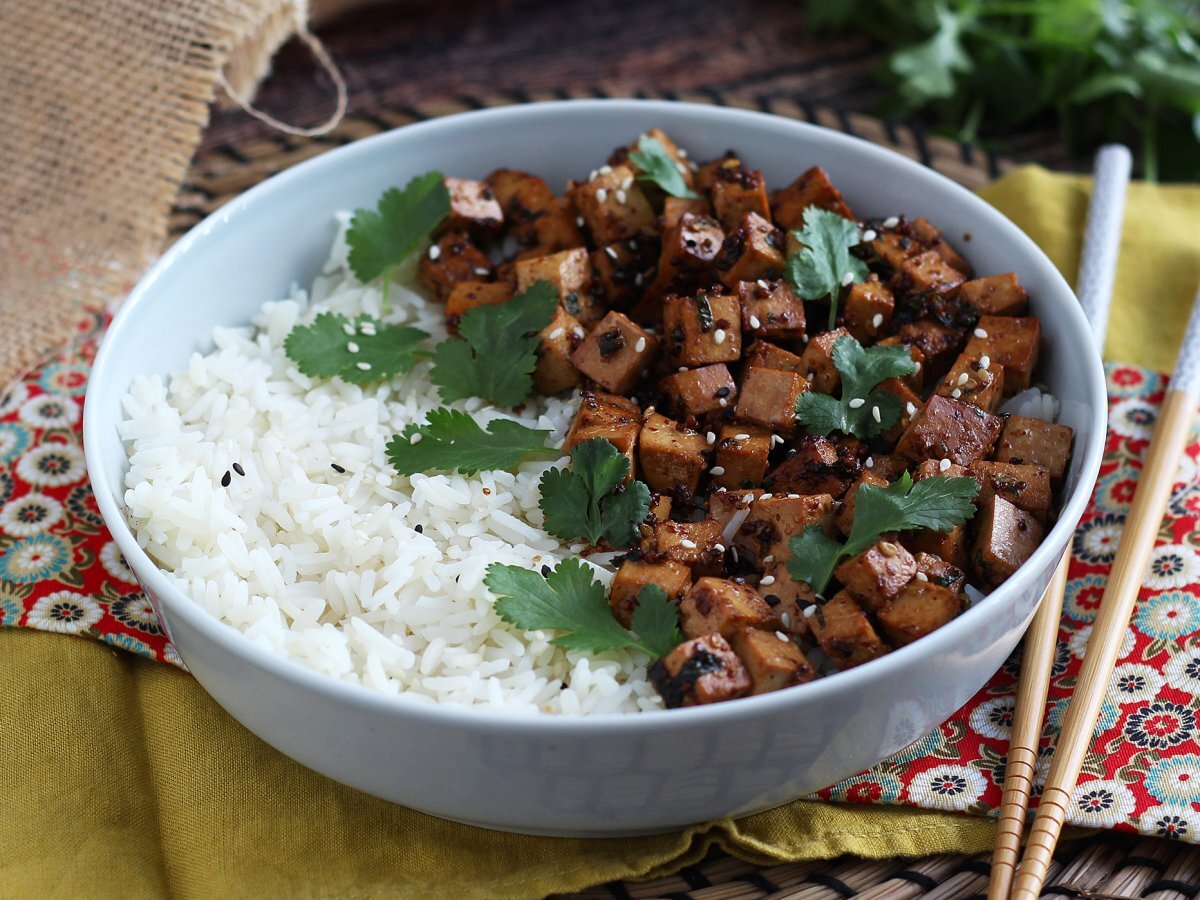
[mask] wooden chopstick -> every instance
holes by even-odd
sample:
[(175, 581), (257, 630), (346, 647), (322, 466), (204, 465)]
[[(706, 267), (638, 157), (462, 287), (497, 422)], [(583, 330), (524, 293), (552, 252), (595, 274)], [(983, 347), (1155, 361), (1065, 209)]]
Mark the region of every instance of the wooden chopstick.
[(1095, 725), (1159, 529), (1195, 416), (1200, 392), (1200, 293), (1196, 296), (1172, 379), (1162, 404), (1132, 505), (1124, 526), (1109, 577), (1060, 734), (1049, 773), (1015, 881), (1013, 896), (1021, 900), (1036, 900), (1041, 891), (1085, 756), (1091, 744)]

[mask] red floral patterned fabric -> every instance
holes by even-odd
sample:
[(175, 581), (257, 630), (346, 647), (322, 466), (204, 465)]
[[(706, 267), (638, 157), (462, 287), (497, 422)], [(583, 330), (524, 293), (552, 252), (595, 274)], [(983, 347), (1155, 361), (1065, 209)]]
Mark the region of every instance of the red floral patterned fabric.
[[(76, 347), (0, 394), (0, 625), (21, 626), (94, 638), (152, 659), (183, 666), (101, 520), (87, 483), (81, 446), (81, 415), (84, 386), (103, 322), (97, 321)], [(1200, 842), (1200, 529), (1200, 443), (1193, 435), (1118, 664), (1068, 820), (1072, 823)], [(1097, 489), (1077, 533), (1038, 773), (1044, 777), (1052, 752), (1051, 745), (1076, 677), (1165, 386), (1163, 377), (1135, 367), (1109, 366), (1110, 430)], [(987, 815), (998, 811), (1019, 655), (1010, 660), (969, 703), (941, 727), (873, 769), (818, 793), (819, 797), (852, 802), (902, 804)], [(896, 709), (887, 728), (908, 728), (904, 709)]]

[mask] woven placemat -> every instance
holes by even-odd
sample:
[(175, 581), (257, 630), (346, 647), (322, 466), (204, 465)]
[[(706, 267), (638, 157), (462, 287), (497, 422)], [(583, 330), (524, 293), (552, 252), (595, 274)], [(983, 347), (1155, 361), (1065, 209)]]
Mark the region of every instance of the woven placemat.
[[(970, 897), (985, 894), (989, 871), (988, 856), (938, 855), (920, 859), (863, 860), (854, 858), (759, 866), (714, 850), (706, 859), (671, 876), (644, 882), (613, 882), (566, 898), (689, 898), (693, 900), (748, 900), (794, 898), (829, 900), (850, 896), (898, 900), (921, 896), (944, 898)], [(195, 159), (170, 220), (170, 240), (174, 240), (226, 202), (266, 178), (332, 148), (407, 124), (467, 110), (543, 100), (608, 97), (602, 89), (531, 94), (516, 92), (484, 97), (469, 96), (365, 112), (357, 111), (327, 136), (300, 138), (280, 134), (208, 145)], [(1094, 898), (1147, 898), (1173, 900), (1200, 895), (1200, 849), (1161, 841), (1108, 835), (1060, 846), (1045, 894)], [(919, 127), (817, 105), (795, 97), (736, 92), (642, 93), (633, 96), (727, 105), (778, 114), (850, 133), (913, 158), (972, 189), (1012, 169), (1012, 163), (975, 147), (923, 132)]]

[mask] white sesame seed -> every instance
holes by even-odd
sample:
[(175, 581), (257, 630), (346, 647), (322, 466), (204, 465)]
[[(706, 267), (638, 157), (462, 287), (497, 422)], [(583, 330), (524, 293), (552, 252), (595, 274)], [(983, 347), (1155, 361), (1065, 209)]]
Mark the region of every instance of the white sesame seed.
[(416, 432), (411, 436), (410, 440), (410, 444), (414, 445), (418, 443), (422, 440), (423, 436), (421, 432)]
[(351, 341), (347, 343), (347, 349), (350, 353), (354, 354), (359, 352), (360, 348), (356, 342)]
[(366, 336), (376, 336), (376, 328), (374, 324), (370, 322), (365, 322), (360, 325), (359, 329), (362, 334)]
[(715, 543), (712, 548), (717, 551), (723, 553), (726, 549), (723, 543)]
[(689, 154), (687, 150), (683, 148), (678, 148), (677, 152), (680, 157), (687, 160)]
[(768, 500), (773, 498), (774, 494), (769, 492), (761, 494), (759, 499), (764, 500)]
[(780, 617), (780, 621), (785, 628), (789, 628), (791, 625), (791, 618), (789, 613), (783, 612)]
[(565, 329), (563, 327), (559, 327), (551, 331), (547, 336), (549, 340), (556, 340), (562, 337), (565, 333)]
[(622, 191), (626, 191), (632, 186), (633, 182), (633, 176), (629, 174), (623, 181), (620, 186)]
[(354, 336), (356, 333), (354, 326), (351, 324), (345, 324), (343, 327), (343, 332), (349, 336)]
[(578, 339), (582, 339), (585, 335), (585, 330), (581, 327), (576, 327), (572, 329), (573, 336)]
[(884, 228), (892, 229), (898, 226), (900, 218), (893, 216), (884, 220), (882, 224)]
[(605, 164), (600, 167), (597, 171), (601, 174), (611, 174), (613, 170), (611, 165)]
[(441, 249), (439, 245), (435, 244), (428, 249), (428, 257), (432, 260), (437, 260), (441, 254)]
[(960, 374), (958, 379), (957, 384), (961, 386), (967, 384), (969, 380), (969, 375), (966, 371)]
[(724, 408), (728, 408), (728, 399), (723, 397), (719, 399), (719, 403), (720, 407)]
[(706, 440), (709, 445), (715, 444), (716, 439), (716, 434), (710, 431), (706, 433)]
[(645, 337), (639, 337), (635, 345), (635, 352), (640, 353), (644, 352), (647, 346), (647, 342)]
[(910, 416), (916, 414), (918, 408), (911, 402), (906, 402), (906, 411)]
[(867, 242), (874, 241), (877, 237), (876, 231), (872, 229), (868, 229), (862, 233), (862, 241)]
[(771, 444), (773, 448), (776, 444), (781, 444), (785, 442), (784, 438), (778, 435), (772, 433), (771, 438)]
[(489, 269), (486, 267), (476, 267), (474, 270), (475, 274), (482, 276), (487, 276), (489, 273)]
[(978, 327), (974, 329), (974, 336), (983, 339), (987, 339), (989, 335), (987, 331), (982, 328)]
[(762, 558), (762, 564), (768, 564), (774, 561), (775, 558), (773, 554), (768, 554)]
[(366, 362), (357, 362), (357, 368), (363, 371), (369, 371), (371, 368), (371, 364)]
[(605, 203), (607, 196), (607, 190), (604, 188), (598, 188), (595, 194), (596, 200), (601, 203)]
[(759, 278), (756, 282), (757, 286), (765, 290), (770, 290), (770, 286), (768, 282), (764, 279)]
[(956, 399), (960, 399), (962, 395), (962, 390), (959, 388), (955, 388), (951, 393), (951, 398)]
[(949, 458), (942, 458), (939, 463), (939, 470), (943, 472), (948, 471), (952, 464)]
[(808, 618), (811, 618), (815, 616), (818, 608), (816, 605), (810, 605), (803, 610), (803, 614)]
[(723, 466), (714, 466), (710, 469), (710, 473), (714, 476), (720, 476), (724, 475), (726, 470)]
[(680, 173), (686, 175), (689, 170), (686, 164), (682, 162), (676, 161), (675, 165)]
[(747, 433), (739, 433), (734, 435), (734, 439), (740, 441), (744, 440), (748, 440), (751, 436)]
[(627, 242), (627, 246), (628, 246), (630, 250), (638, 250), (638, 242), (636, 239), (632, 239)]
[(848, 286), (854, 282), (854, 276), (853, 272), (847, 271), (843, 276), (841, 280), (842, 286)]
[(723, 344), (727, 336), (725, 329), (716, 329), (713, 335), (714, 341), (717, 345)]
[(874, 468), (875, 462), (873, 456), (868, 456), (865, 462), (866, 468)]
[(862, 407), (865, 403), (865, 399), (861, 398), (854, 398), (849, 401), (848, 405), (852, 409), (857, 409)]
[(696, 542), (686, 538), (681, 540), (681, 546), (687, 549), (696, 549), (697, 547)]
[(915, 577), (919, 580), (923, 582), (928, 582), (928, 577), (926, 573), (922, 572), (917, 572)]
[(991, 361), (989, 356), (985, 354), (980, 358), (979, 362), (981, 369), (986, 370), (990, 369), (990, 363)]
[(585, 219), (581, 216), (576, 216), (575, 222), (577, 227), (582, 228), (585, 226)]
[(749, 323), (752, 329), (757, 329), (761, 327), (761, 322), (759, 318), (755, 315), (751, 315), (749, 318)]
[(594, 169), (589, 174), (588, 180), (590, 181), (595, 180), (598, 174), (598, 171)]
[(760, 585), (767, 586), (773, 585), (776, 580), (774, 576), (770, 575), (764, 575), (760, 580)]
[(881, 413), (879, 407), (876, 405), (872, 405), (872, 416), (875, 422), (881, 424)]
[(784, 642), (788, 642), (789, 640), (788, 636), (784, 632), (776, 630), (775, 635), (779, 640)]
[(754, 496), (751, 492), (742, 497), (741, 502), (744, 503), (749, 504), (754, 502)]
[(921, 371), (922, 367), (922, 363), (919, 361), (914, 361), (915, 370), (914, 374)]
[(687, 367), (685, 366), (681, 366), (676, 370), (679, 372), (684, 372), (688, 371)]
[(881, 327), (883, 323), (883, 315), (880, 313), (878, 313), (873, 316), (872, 320), (872, 324), (873, 328), (877, 329)]
[(634, 282), (636, 286), (641, 286), (644, 280), (644, 276), (642, 272), (638, 272), (635, 276)]
[(627, 197), (626, 191), (622, 189), (618, 189), (615, 194), (615, 198), (619, 204), (625, 204)]

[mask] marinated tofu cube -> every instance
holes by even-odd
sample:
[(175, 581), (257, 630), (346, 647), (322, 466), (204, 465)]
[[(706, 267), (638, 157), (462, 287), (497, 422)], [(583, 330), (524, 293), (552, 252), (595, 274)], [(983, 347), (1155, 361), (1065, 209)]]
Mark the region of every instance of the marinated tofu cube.
[(655, 555), (659, 558), (673, 561), (688, 566), (696, 576), (718, 574), (722, 569), (724, 550), (718, 549), (721, 544), (722, 527), (712, 515), (695, 522), (661, 521), (655, 525), (654, 542)]
[(787, 560), (790, 556), (790, 538), (800, 535), (810, 526), (820, 527), (825, 534), (832, 536), (834, 532), (833, 499), (829, 494), (811, 495), (773, 495), (760, 497), (751, 507), (749, 515), (733, 539), (741, 560), (752, 566), (760, 566), (765, 558), (771, 557), (775, 560)]
[(759, 337), (774, 340), (795, 341), (804, 338), (806, 325), (804, 305), (785, 280), (768, 281), (764, 279), (752, 282), (747, 281), (739, 282), (737, 286), (743, 335), (753, 333)]
[(1052, 502), (1052, 491), (1049, 472), (1041, 466), (980, 460), (969, 466), (968, 473), (980, 483), (980, 491), (975, 502), (983, 503), (993, 496), (999, 496), (1021, 509), (1031, 513), (1035, 518), (1044, 523)]
[(767, 489), (778, 494), (831, 494), (835, 499), (841, 497), (859, 476), (866, 454), (864, 446), (852, 438), (835, 441), (827, 437), (804, 435), (796, 439), (787, 460), (770, 472), (763, 483)]
[(755, 628), (742, 628), (734, 632), (730, 641), (732, 647), (743, 663), (753, 683), (752, 694), (763, 694), (797, 684), (806, 683), (816, 677), (816, 672), (799, 647), (782, 631)]
[(647, 289), (646, 294), (653, 299), (669, 292), (690, 293), (693, 288), (712, 282), (711, 274), (713, 265), (721, 250), (725, 236), (718, 222), (712, 218), (685, 212), (674, 226), (663, 232), (661, 251), (655, 280)]
[(993, 588), (1004, 582), (1031, 556), (1044, 539), (1044, 529), (1034, 516), (999, 496), (995, 496), (982, 505), (976, 517), (979, 523), (971, 560), (974, 571), (986, 586)]
[(727, 423), (722, 425), (715, 447), (715, 458), (711, 474), (714, 485), (732, 490), (759, 487), (766, 472), (770, 452), (773, 443), (771, 431), (760, 426)]
[(600, 245), (628, 239), (642, 234), (651, 236), (656, 230), (656, 216), (635, 178), (634, 170), (627, 165), (604, 167), (589, 181), (571, 186), (567, 193), (579, 215), (583, 218), (594, 241)]
[(1039, 419), (1013, 415), (1006, 420), (996, 447), (995, 459), (999, 462), (1036, 465), (1046, 469), (1055, 484), (1061, 482), (1070, 459), (1074, 431), (1068, 426), (1049, 422)]
[(960, 595), (964, 588), (966, 581), (965, 573), (959, 568), (947, 562), (936, 555), (925, 552), (918, 552), (915, 556), (918, 579), (925, 580), (949, 589), (956, 595)]
[(472, 243), (466, 233), (459, 231), (450, 231), (441, 235), (422, 257), (418, 266), (419, 282), (439, 300), (444, 302), (449, 296), (454, 286), (461, 282), (476, 282), (490, 279), (493, 270), (491, 263), (486, 254)]
[(771, 206), (774, 222), (781, 228), (788, 230), (798, 230), (803, 227), (803, 212), (809, 205), (835, 212), (844, 217), (853, 220), (854, 216), (840, 192), (832, 184), (824, 170), (814, 166), (805, 172), (790, 185), (772, 195)]
[(691, 416), (699, 418), (709, 413), (715, 413), (734, 406), (737, 401), (737, 386), (725, 364), (716, 364), (693, 369), (688, 369), (665, 377), (660, 381), (659, 388), (666, 398), (671, 411), (682, 419)]
[(960, 285), (956, 296), (960, 303), (974, 310), (981, 316), (1023, 316), (1028, 308), (1028, 294), (1020, 284), (1015, 273), (1006, 273), (967, 281)]
[(524, 292), (539, 281), (547, 281), (556, 288), (563, 308), (585, 325), (590, 326), (603, 316), (603, 309), (592, 295), (592, 267), (586, 248), (579, 247), (550, 255), (518, 261), (515, 265), (518, 292)]
[(605, 389), (614, 393), (627, 393), (652, 364), (659, 347), (659, 339), (631, 321), (621, 313), (612, 311), (599, 322), (573, 353), (571, 359), (577, 369)]
[(527, 223), (549, 207), (556, 198), (554, 193), (543, 179), (535, 175), (511, 169), (498, 169), (488, 176), (487, 183), (495, 200), (500, 206), (506, 224), (518, 224)]
[(886, 637), (896, 647), (905, 646), (931, 633), (957, 616), (962, 610), (961, 598), (959, 594), (945, 587), (930, 582), (914, 579), (898, 596), (876, 612), (876, 617)]
[(890, 483), (884, 475), (876, 472), (872, 469), (863, 469), (858, 478), (848, 489), (836, 514), (835, 521), (839, 532), (844, 536), (848, 536), (852, 527), (858, 490), (864, 485), (871, 485), (877, 487), (887, 487)]
[(808, 387), (808, 382), (798, 374), (766, 368), (754, 367), (745, 370), (735, 413), (736, 419), (760, 425), (781, 434), (790, 435), (796, 431), (795, 408), (797, 399)]
[(863, 469), (871, 472), (886, 479), (890, 482), (900, 477), (909, 468), (909, 461), (896, 454), (887, 454), (873, 453), (863, 462)]
[(740, 167), (742, 163), (738, 155), (731, 150), (716, 159), (700, 164), (694, 172), (694, 189), (700, 192), (710, 192), (715, 184), (718, 172), (722, 169), (731, 169)]
[(655, 530), (659, 524), (669, 521), (671, 514), (673, 503), (671, 496), (667, 494), (652, 493), (649, 508), (646, 519), (637, 526), (642, 536), (639, 542), (639, 548), (646, 553), (655, 553), (657, 544)]
[(451, 335), (457, 335), (459, 322), (464, 314), (479, 306), (500, 304), (512, 299), (514, 292), (510, 286), (500, 282), (462, 281), (454, 284), (451, 288), (445, 304), (445, 314), (447, 330)]
[(963, 466), (950, 462), (944, 468), (941, 460), (931, 459), (922, 462), (914, 469), (913, 480), (918, 481), (932, 477), (964, 477), (968, 475), (968, 469)]
[(903, 340), (896, 334), (876, 342), (876, 346), (903, 346), (907, 347), (911, 357), (916, 365), (915, 370), (911, 375), (903, 376), (900, 380), (913, 391), (919, 393), (923, 391), (924, 383), (924, 374), (926, 358), (924, 353), (918, 346)]
[(608, 307), (626, 310), (635, 305), (641, 295), (643, 285), (653, 278), (655, 263), (657, 259), (657, 242), (647, 238), (633, 238), (627, 241), (608, 245), (592, 252), (591, 261), (599, 296)]
[(752, 682), (745, 668), (726, 640), (717, 633), (686, 641), (651, 666), (648, 672), (649, 678), (669, 709), (700, 705), (733, 699), (746, 695), (752, 688)]
[(770, 220), (770, 210), (764, 179), (761, 172), (741, 166), (716, 169), (711, 190), (712, 203), (718, 218), (726, 232), (735, 231), (746, 214), (753, 213), (766, 221)]
[(938, 229), (922, 217), (918, 217), (910, 224), (913, 235), (924, 245), (937, 253), (945, 263), (969, 279), (973, 273), (972, 267), (949, 243)]
[(667, 341), (667, 358), (670, 365), (691, 367), (738, 361), (741, 356), (741, 327), (738, 300), (732, 296), (700, 294), (696, 298), (669, 296), (663, 301), (663, 326)]
[(960, 569), (966, 569), (970, 561), (970, 548), (966, 526), (960, 525), (947, 532), (938, 532), (931, 529), (921, 529), (900, 533), (900, 542), (914, 555), (925, 553), (937, 556)]
[(741, 627), (775, 628), (779, 625), (777, 616), (754, 588), (725, 579), (712, 577), (701, 577), (693, 584), (680, 603), (681, 628), (686, 637), (693, 638), (717, 632), (728, 639)]
[(834, 575), (865, 610), (875, 612), (899, 595), (918, 571), (914, 558), (904, 547), (895, 541), (882, 540), (840, 564), (835, 570)]
[(906, 382), (896, 378), (890, 378), (885, 380), (878, 385), (879, 389), (895, 396), (899, 402), (900, 414), (895, 425), (884, 432), (883, 437), (890, 443), (896, 442), (911, 423), (924, 404), (920, 398), (909, 386)]
[(585, 331), (578, 321), (560, 307), (556, 307), (553, 319), (542, 331), (536, 353), (537, 359), (533, 377), (534, 388), (541, 394), (549, 395), (580, 386), (582, 379), (572, 360), (572, 355), (584, 339)]
[(518, 230), (518, 238), (524, 248), (518, 255), (518, 259), (534, 258), (585, 246), (585, 238), (578, 224), (581, 220), (568, 197), (554, 199), (547, 208)]
[(842, 306), (843, 323), (846, 330), (862, 344), (867, 345), (875, 342), (890, 330), (895, 304), (893, 293), (885, 284), (877, 280), (870, 280), (853, 284), (846, 293)]
[(474, 180), (451, 178), (445, 178), (444, 182), (450, 197), (450, 213), (442, 226), (451, 230), (463, 230), (475, 233), (487, 234), (498, 230), (503, 222), (503, 213), (501, 207), (488, 183)]
[(808, 583), (792, 577), (784, 560), (778, 560), (764, 556), (763, 574), (758, 587), (759, 592), (778, 617), (782, 630), (795, 637), (806, 637), (809, 633), (810, 609), (815, 613), (816, 593)]
[(948, 459), (953, 463), (965, 466), (989, 455), (999, 436), (1004, 420), (963, 401), (944, 397), (934, 394), (916, 415), (896, 446), (896, 452), (915, 462), (930, 459)]
[(945, 293), (954, 289), (964, 281), (963, 273), (949, 265), (936, 251), (930, 250), (907, 259), (897, 268), (898, 282), (907, 293)]
[(801, 357), (765, 340), (758, 340), (749, 347), (744, 359), (745, 368), (757, 367), (789, 372), (800, 373), (803, 367)]
[(964, 351), (957, 359), (936, 390), (939, 395), (968, 402), (989, 413), (995, 413), (1002, 401), (1005, 379), (1003, 366), (987, 357), (977, 358)]
[(704, 436), (656, 412), (648, 412), (639, 437), (639, 453), (641, 477), (653, 491), (670, 494), (683, 499), (695, 496), (701, 479), (708, 466), (710, 449)]
[(836, 344), (841, 338), (851, 336), (846, 328), (838, 328), (812, 337), (808, 341), (801, 356), (803, 373), (810, 383), (811, 389), (819, 393), (834, 394), (840, 385), (840, 376), (833, 359), (833, 351)]
[(686, 213), (690, 213), (695, 216), (709, 218), (716, 218), (711, 205), (707, 199), (701, 198), (683, 198), (667, 195), (664, 199), (663, 210), (659, 218), (660, 227), (665, 231), (675, 227)]
[(847, 591), (841, 591), (820, 607), (809, 621), (813, 634), (821, 648), (838, 669), (845, 670), (862, 664), (886, 654), (889, 650), (875, 631), (865, 613)]
[(583, 391), (579, 409), (564, 442), (563, 453), (569, 453), (577, 445), (593, 438), (605, 438), (630, 460), (630, 478), (636, 469), (635, 451), (642, 423), (642, 413), (639, 407), (624, 397), (601, 392)]
[(965, 330), (951, 327), (930, 319), (921, 319), (901, 326), (897, 333), (900, 342), (916, 346), (923, 355), (922, 372), (931, 378), (939, 376), (947, 370), (963, 347), (966, 336)]
[(736, 231), (727, 237), (715, 265), (725, 285), (733, 289), (740, 281), (774, 280), (780, 278), (784, 269), (784, 257), (781, 251), (784, 242), (782, 233), (771, 224), (769, 220), (751, 211), (743, 216)]
[(966, 347), (965, 353), (979, 357), (988, 355), (993, 362), (1001, 364), (1005, 371), (1004, 394), (1010, 396), (1029, 387), (1037, 364), (1040, 348), (1040, 321), (1037, 317), (981, 316), (976, 329)]
[(918, 241), (904, 231), (876, 229), (878, 236), (868, 244), (871, 250), (878, 259), (897, 271), (910, 258), (923, 252), (927, 249)]
[(613, 578), (609, 600), (614, 618), (625, 628), (631, 628), (633, 611), (637, 604), (640, 593), (647, 585), (656, 585), (664, 591), (668, 598), (678, 602), (691, 586), (691, 573), (687, 567), (674, 562), (656, 562), (626, 560)]

